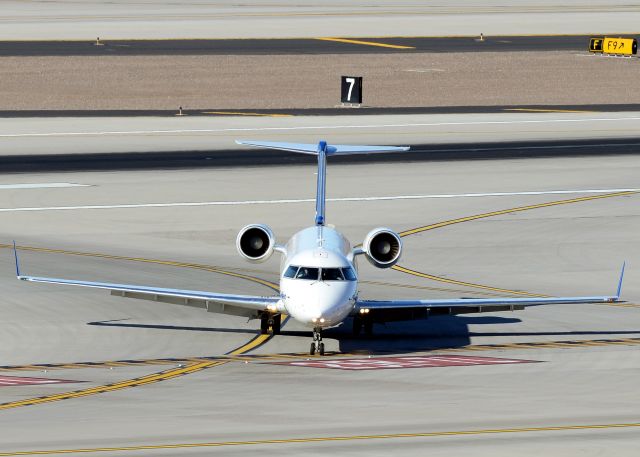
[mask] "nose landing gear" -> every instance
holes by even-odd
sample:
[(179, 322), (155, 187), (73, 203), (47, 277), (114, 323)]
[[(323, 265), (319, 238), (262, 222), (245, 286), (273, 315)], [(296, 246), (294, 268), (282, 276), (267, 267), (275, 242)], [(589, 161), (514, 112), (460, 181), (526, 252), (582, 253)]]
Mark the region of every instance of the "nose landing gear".
[(322, 342), (321, 327), (315, 327), (313, 330), (313, 341), (310, 348), (310, 355), (314, 355), (317, 353), (322, 356), (325, 352), (324, 343)]

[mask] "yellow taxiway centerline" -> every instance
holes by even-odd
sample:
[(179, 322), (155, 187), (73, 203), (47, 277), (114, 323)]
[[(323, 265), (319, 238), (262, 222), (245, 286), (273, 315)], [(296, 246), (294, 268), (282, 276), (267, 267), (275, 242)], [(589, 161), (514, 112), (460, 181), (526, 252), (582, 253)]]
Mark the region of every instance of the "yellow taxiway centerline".
[(393, 45), (384, 43), (365, 41), (349, 39), (328, 37), (315, 38), (318, 40), (344, 43), (380, 47), (395, 49), (414, 49), (416, 48), (411, 46)]
[[(153, 383), (170, 379), (227, 363), (230, 360), (217, 360), (213, 361), (192, 362), (187, 365), (137, 378), (125, 380), (111, 384), (98, 386), (80, 390), (4, 403), (0, 404), (0, 410), (33, 405), (103, 393), (111, 391)], [(121, 256), (43, 248), (20, 246), (18, 250), (24, 250), (60, 254), (111, 259), (138, 262), (150, 263), (209, 271), (248, 280), (265, 286), (274, 290), (278, 290), (278, 285), (255, 277), (225, 270), (210, 266), (197, 264), (132, 257)], [(274, 335), (266, 334), (255, 337), (247, 343), (231, 351), (229, 355), (241, 355), (252, 350), (268, 341)], [(67, 368), (87, 368), (81, 364), (67, 364)], [(0, 248), (12, 248), (12, 245), (0, 244)], [(109, 362), (116, 366), (119, 362)]]
[[(640, 193), (637, 191), (625, 191), (619, 192), (589, 196), (530, 205), (479, 214), (445, 221), (416, 228), (407, 230), (399, 233), (399, 237), (405, 237), (419, 233), (452, 225), (506, 214), (562, 205), (609, 198), (634, 195)], [(408, 274), (439, 282), (454, 284), (468, 287), (501, 292), (517, 295), (524, 295), (532, 297), (548, 297), (544, 295), (483, 285), (450, 279), (432, 275), (403, 267), (399, 265), (394, 265), (392, 269)]]
[[(272, 282), (248, 275), (222, 269), (218, 267), (206, 265), (183, 262), (124, 256), (97, 253), (74, 251), (26, 246), (18, 246), (17, 249), (19, 250), (78, 256), (102, 258), (112, 260), (121, 260), (135, 262), (147, 263), (202, 270), (243, 279), (263, 285), (273, 290), (279, 291), (279, 286)], [(4, 244), (0, 244), (0, 248), (7, 248), (12, 249), (14, 245)]]
[(486, 218), (512, 213), (525, 211), (542, 208), (568, 204), (601, 199), (638, 194), (638, 191), (623, 191), (618, 192), (581, 197), (570, 199), (549, 202), (512, 208), (469, 216), (445, 221), (400, 232), (399, 235), (403, 237), (459, 223)]
[(458, 285), (474, 288), (499, 292), (515, 295), (519, 295), (539, 298), (548, 296), (526, 292), (500, 288), (479, 284), (450, 279), (432, 275), (413, 270), (397, 265), (392, 267), (393, 270), (435, 281)]
[(635, 428), (640, 427), (640, 423), (615, 423), (607, 424), (569, 425), (533, 427), (508, 428), (498, 429), (478, 429), (454, 431), (447, 431), (416, 433), (406, 433), (319, 437), (280, 439), (270, 439), (243, 441), (228, 441), (150, 445), (92, 448), (64, 449), (5, 452), (0, 453), (0, 457), (7, 457), (37, 455), (83, 453), (115, 452), (174, 449), (217, 447), (246, 446), (305, 443), (334, 442), (359, 441), (389, 439), (427, 438), (454, 436), (525, 433), (538, 432), (572, 431)]

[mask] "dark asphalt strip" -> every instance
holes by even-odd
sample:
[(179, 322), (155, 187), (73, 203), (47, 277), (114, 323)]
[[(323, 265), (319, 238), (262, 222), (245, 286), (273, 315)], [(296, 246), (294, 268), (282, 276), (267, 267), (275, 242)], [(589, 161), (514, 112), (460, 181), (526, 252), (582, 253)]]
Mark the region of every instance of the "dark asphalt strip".
[(590, 35), (565, 35), (559, 36), (486, 36), (480, 41), (478, 36), (458, 37), (408, 37), (348, 38), (352, 40), (407, 47), (413, 49), (395, 49), (351, 43), (321, 40), (313, 38), (301, 39), (208, 39), (174, 40), (101, 40), (98, 46), (96, 40), (78, 41), (0, 41), (0, 56), (89, 56), (128, 55), (132, 56), (151, 55), (272, 55), (295, 54), (369, 54), (394, 52), (413, 53), (470, 52), (571, 51), (588, 51)]
[[(281, 165), (315, 163), (315, 157), (270, 150), (253, 150), (190, 151), (74, 154), (15, 156), (0, 156), (0, 171), (7, 172), (86, 171), (93, 170), (171, 169), (189, 168)], [(420, 144), (410, 145), (412, 149), (408, 153), (343, 156), (331, 158), (333, 163), (407, 162), (416, 161), (471, 160), (517, 158), (589, 156), (623, 155), (640, 154), (640, 138), (624, 139), (553, 141), (538, 141), (502, 143), (450, 144), (428, 145)]]
[[(363, 106), (359, 108), (341, 107), (337, 108), (287, 109), (250, 109), (224, 108), (184, 109), (182, 114), (188, 116), (216, 116), (220, 117), (256, 115), (260, 116), (279, 115), (304, 116), (339, 116), (378, 115), (461, 114), (484, 113), (519, 112), (583, 112), (633, 112), (640, 111), (640, 104), (584, 104), (582, 105), (506, 105), (484, 106), (437, 106), (415, 107), (375, 107)], [(143, 110), (0, 110), (0, 118), (60, 117), (172, 117), (178, 114), (177, 109), (171, 110)]]

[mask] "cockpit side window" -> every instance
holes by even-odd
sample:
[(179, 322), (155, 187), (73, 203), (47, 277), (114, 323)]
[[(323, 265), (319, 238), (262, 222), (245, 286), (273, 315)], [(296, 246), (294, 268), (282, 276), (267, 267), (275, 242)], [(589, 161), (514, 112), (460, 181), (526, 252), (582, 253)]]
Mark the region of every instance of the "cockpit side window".
[(295, 278), (296, 276), (296, 274), (299, 268), (298, 266), (290, 265), (285, 272), (283, 276), (287, 278)]
[(346, 280), (351, 281), (355, 281), (357, 278), (354, 271), (351, 267), (344, 267), (346, 268), (342, 268), (342, 272)]
[(340, 268), (322, 268), (321, 272), (322, 280), (325, 281), (343, 281), (344, 277)]
[(301, 266), (299, 269), (295, 277), (297, 279), (314, 280), (318, 280), (319, 274), (319, 268), (311, 267), (307, 267)]

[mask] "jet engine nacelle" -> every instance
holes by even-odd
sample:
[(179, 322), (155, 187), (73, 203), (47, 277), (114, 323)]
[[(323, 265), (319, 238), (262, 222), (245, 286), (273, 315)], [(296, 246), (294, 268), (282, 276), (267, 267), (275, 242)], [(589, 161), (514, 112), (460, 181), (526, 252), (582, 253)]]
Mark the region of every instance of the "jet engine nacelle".
[(378, 268), (389, 268), (395, 265), (400, 258), (402, 250), (402, 242), (400, 236), (395, 232), (387, 228), (376, 228), (368, 233), (364, 241), (362, 248), (365, 253), (368, 260), (371, 264)]
[(273, 253), (275, 244), (275, 237), (272, 231), (268, 226), (261, 224), (253, 224), (243, 227), (238, 234), (236, 241), (236, 246), (240, 255), (251, 262), (262, 262), (267, 260)]

